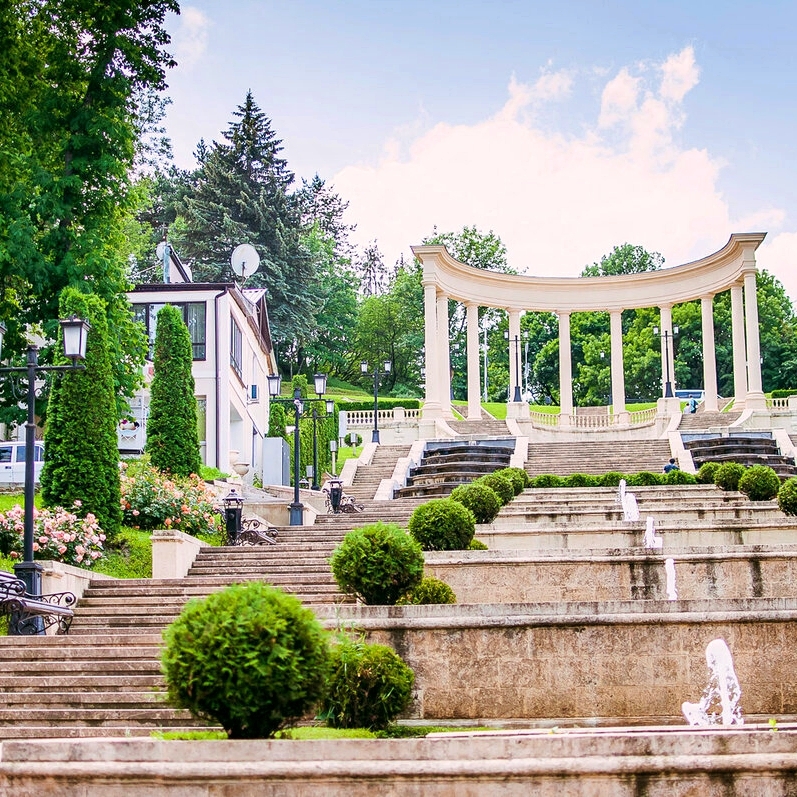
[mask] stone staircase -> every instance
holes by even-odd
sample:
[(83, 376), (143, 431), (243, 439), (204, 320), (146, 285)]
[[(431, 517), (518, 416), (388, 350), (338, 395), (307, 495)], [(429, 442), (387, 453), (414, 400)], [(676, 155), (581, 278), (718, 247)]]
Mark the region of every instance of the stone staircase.
[(371, 464), (364, 466), (359, 466), (351, 486), (345, 487), (345, 493), (354, 497), (359, 502), (364, 500), (373, 499), (382, 479), (388, 479), (392, 477), (397, 460), (408, 455), (410, 450), (410, 446), (389, 446), (380, 444), (376, 449)]
[(597, 475), (609, 472), (634, 473), (642, 471), (660, 472), (671, 456), (669, 444), (666, 440), (649, 440), (621, 441), (593, 441), (550, 443), (529, 443), (526, 470), (531, 477), (545, 473), (560, 475), (581, 473)]
[(777, 443), (768, 432), (744, 434), (734, 432), (729, 436), (684, 434), (684, 445), (691, 452), (696, 468), (707, 462), (735, 462), (749, 467), (756, 464), (770, 467), (783, 479), (797, 475), (794, 459), (781, 454)]
[(448, 421), (448, 426), (456, 432), (462, 437), (473, 439), (479, 437), (505, 437), (511, 434), (505, 421), (492, 418), (483, 418), (479, 420)]
[(708, 411), (698, 409), (697, 413), (687, 413), (683, 414), (678, 427), (679, 431), (702, 430), (719, 427), (728, 427), (742, 415), (741, 411), (718, 412)]

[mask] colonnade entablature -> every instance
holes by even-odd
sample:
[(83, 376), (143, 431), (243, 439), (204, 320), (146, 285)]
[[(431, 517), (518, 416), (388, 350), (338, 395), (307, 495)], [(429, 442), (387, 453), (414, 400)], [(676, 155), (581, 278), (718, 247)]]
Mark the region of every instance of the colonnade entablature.
[[(424, 292), (426, 389), (423, 418), (451, 418), (448, 299), (460, 302), (466, 307), (468, 388), (468, 419), (481, 418), (478, 331), (478, 307), (502, 308), (509, 314), (510, 386), (519, 384), (517, 357), (512, 358), (511, 343), (520, 339), (520, 314), (526, 311), (554, 312), (559, 320), (560, 429), (569, 427), (573, 414), (570, 338), (570, 314), (578, 312), (601, 311), (610, 313), (613, 419), (620, 426), (629, 422), (625, 407), (621, 315), (623, 310), (658, 307), (661, 315), (662, 381), (665, 399), (672, 399), (675, 380), (668, 363), (673, 363), (672, 306), (693, 300), (701, 300), (705, 402), (707, 410), (718, 410), (716, 362), (714, 345), (713, 296), (724, 291), (731, 291), (734, 380), (736, 405), (755, 409), (767, 407), (761, 383), (756, 286), (756, 251), (766, 233), (734, 233), (722, 249), (699, 260), (674, 267), (644, 273), (585, 278), (541, 277), (507, 274), (475, 268), (458, 261), (441, 245), (412, 246), (412, 251), (422, 264)], [(518, 403), (519, 393), (510, 391), (510, 405)], [(522, 417), (522, 410), (510, 408), (510, 416)]]

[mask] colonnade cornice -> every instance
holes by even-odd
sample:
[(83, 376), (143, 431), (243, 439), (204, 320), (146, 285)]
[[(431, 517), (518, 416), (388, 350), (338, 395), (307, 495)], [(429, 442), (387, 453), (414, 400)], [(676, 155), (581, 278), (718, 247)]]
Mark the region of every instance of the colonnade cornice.
[(765, 233), (734, 233), (722, 249), (697, 261), (652, 272), (604, 277), (574, 278), (512, 275), (478, 269), (459, 262), (442, 246), (413, 246), (413, 253), (423, 262), (423, 285), (434, 285), (439, 292), (456, 301), (514, 311), (533, 310), (537, 311), (566, 312), (611, 311), (677, 304), (719, 293), (744, 280), (745, 272), (755, 273), (755, 251), (764, 239)]

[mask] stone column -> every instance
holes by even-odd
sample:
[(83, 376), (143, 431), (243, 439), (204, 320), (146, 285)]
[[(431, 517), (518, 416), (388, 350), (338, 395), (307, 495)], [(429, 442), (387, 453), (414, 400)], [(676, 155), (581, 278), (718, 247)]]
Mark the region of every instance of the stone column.
[(516, 386), (520, 386), (520, 376), (519, 369), (520, 355), (519, 351), (520, 341), (520, 311), (513, 310), (508, 312), (509, 356), (509, 373), (508, 402), (515, 401), (518, 397), (515, 390)]
[(610, 312), (611, 356), (611, 374), (613, 414), (618, 417), (620, 424), (628, 423), (628, 415), (626, 411), (626, 402), (624, 378), (622, 328), (622, 310)]
[(718, 412), (718, 394), (714, 329), (713, 316), (713, 296), (701, 296), (702, 343), (703, 365), (703, 382), (705, 394), (704, 407), (706, 411)]
[(565, 427), (570, 426), (573, 413), (572, 378), (571, 346), (570, 333), (570, 311), (561, 311), (557, 313), (559, 324), (559, 367), (560, 389), (560, 426)]
[(452, 419), (450, 361), (450, 340), (448, 306), (448, 297), (440, 293), (437, 298), (437, 323), (439, 359), (438, 363), (440, 384), (441, 388), (440, 399), (443, 417)]
[(747, 358), (748, 392), (745, 406), (749, 409), (766, 409), (766, 400), (762, 390), (761, 361), (759, 334), (759, 325), (756, 286), (756, 271), (747, 271), (744, 276), (745, 320), (746, 324)]
[(671, 306), (660, 306), (660, 330), (661, 352), (662, 382), (662, 395), (666, 398), (673, 398), (666, 395), (666, 390), (667, 382), (669, 381), (674, 395), (675, 388), (674, 367), (674, 353)]
[(425, 372), (425, 397), (422, 414), (424, 419), (441, 417), (442, 411), (440, 400), (440, 390), (437, 324), (437, 309), (436, 286), (428, 282), (424, 287), (424, 336)]
[(480, 371), (478, 315), (478, 305), (469, 302), (466, 307), (467, 341), (467, 393), (468, 407), (467, 416), (468, 420), (481, 420), (480, 383)]
[(733, 285), (731, 289), (732, 331), (733, 357), (735, 404), (738, 408), (744, 407), (747, 395), (746, 350), (744, 324), (744, 314), (742, 300), (742, 285)]

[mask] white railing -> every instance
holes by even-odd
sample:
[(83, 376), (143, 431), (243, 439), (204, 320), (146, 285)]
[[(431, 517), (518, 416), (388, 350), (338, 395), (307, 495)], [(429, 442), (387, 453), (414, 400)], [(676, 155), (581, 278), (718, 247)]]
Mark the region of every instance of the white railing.
[(789, 397), (779, 398), (769, 398), (768, 396), (766, 400), (768, 409), (789, 409)]
[(652, 407), (644, 410), (634, 411), (629, 413), (629, 425), (634, 426), (645, 425), (654, 422), (657, 414), (657, 407)]
[[(393, 409), (378, 410), (377, 415), (377, 419), (380, 424), (396, 421), (415, 420), (419, 419), (421, 415), (421, 409), (406, 409), (398, 407)], [(347, 410), (346, 421), (347, 427), (356, 427), (360, 426), (369, 427), (373, 427), (374, 423), (374, 410)]]
[[(581, 415), (575, 414), (570, 417), (570, 428), (583, 429), (595, 429), (615, 427), (621, 425), (621, 416), (608, 414), (595, 414)], [(655, 421), (657, 413), (657, 407), (628, 413), (628, 426), (639, 426), (651, 424)], [(530, 419), (534, 425), (548, 427), (560, 427), (560, 415), (558, 414), (530, 411)]]
[(571, 417), (571, 426), (575, 428), (607, 428), (615, 424), (615, 417), (610, 415), (600, 415), (596, 414), (580, 415), (576, 414)]
[(559, 425), (559, 415), (552, 413), (545, 413), (531, 410), (530, 413), (530, 418), (533, 424), (540, 426), (554, 427)]

